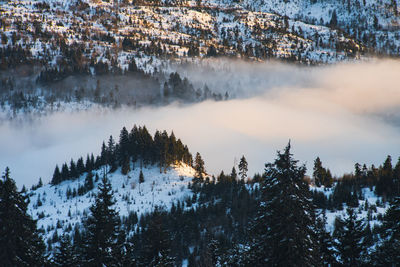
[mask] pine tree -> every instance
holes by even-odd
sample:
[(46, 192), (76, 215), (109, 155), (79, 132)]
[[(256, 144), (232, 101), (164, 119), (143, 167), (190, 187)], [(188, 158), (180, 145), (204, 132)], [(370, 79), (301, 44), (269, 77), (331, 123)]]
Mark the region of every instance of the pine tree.
[(322, 163), (319, 157), (317, 157), (314, 162), (313, 175), (314, 181), (316, 186), (320, 187), (322, 183), (323, 185), (323, 181), (324, 175), (323, 170)]
[(71, 159), (70, 164), (69, 172), (69, 176), (71, 179), (76, 178), (78, 178), (78, 174), (77, 170), (76, 165), (73, 159)]
[(103, 141), (101, 149), (100, 158), (100, 164), (103, 165), (107, 164), (107, 148), (104, 141)]
[(116, 148), (115, 142), (112, 136), (110, 136), (109, 139), (107, 148), (106, 153), (106, 163), (109, 165), (110, 169), (110, 170), (108, 171), (113, 172), (117, 169), (116, 158), (115, 156)]
[(78, 174), (79, 175), (83, 174), (86, 170), (84, 163), (84, 161), (82, 157), (80, 157), (77, 162), (77, 167), (76, 165)]
[(395, 190), (394, 186), (393, 177), (393, 170), (391, 161), (391, 156), (387, 156), (387, 157), (382, 167), (380, 168), (379, 173), (379, 178), (378, 182), (376, 186), (376, 193), (379, 195), (390, 198), (393, 194), (394, 189)]
[(330, 26), (334, 28), (336, 27), (338, 22), (337, 19), (337, 14), (335, 9), (332, 13), (331, 19), (330, 22)]
[(60, 240), (59, 245), (56, 249), (54, 255), (53, 263), (55, 266), (66, 267), (73, 267), (77, 265), (77, 259), (72, 246), (70, 238), (68, 235), (63, 234)]
[[(124, 166), (124, 164), (128, 163), (128, 168), (129, 166), (129, 144), (130, 146), (129, 139), (129, 134), (126, 128), (124, 126), (120, 133), (119, 142), (119, 146), (118, 157), (119, 163), (123, 168)], [(123, 174), (125, 174), (129, 171), (128, 169), (128, 171)]]
[(85, 181), (84, 185), (87, 191), (92, 190), (94, 187), (93, 178), (93, 174), (92, 172), (88, 172), (86, 178), (85, 177)]
[(85, 230), (85, 243), (84, 252), (85, 250), (84, 261), (85, 265), (90, 266), (113, 266), (117, 265), (119, 259), (114, 258), (114, 254), (120, 254), (121, 252), (117, 251), (120, 246), (118, 242), (119, 240), (118, 236), (120, 229), (120, 223), (117, 211), (112, 207), (115, 203), (113, 197), (111, 185), (105, 174), (98, 188), (98, 194), (96, 195), (95, 202), (90, 208), (91, 213), (84, 222)]
[(246, 159), (244, 155), (243, 155), (240, 160), (239, 167), (238, 165), (239, 169), (239, 174), (242, 180), (244, 181), (247, 177), (248, 168), (248, 164)]
[(60, 183), (61, 181), (61, 175), (60, 170), (58, 166), (59, 165), (56, 165), (53, 176), (51, 182), (52, 185), (55, 185)]
[(395, 193), (393, 193), (397, 196), (400, 196), (400, 156), (393, 170), (393, 175), (394, 189)]
[(196, 172), (195, 177), (198, 179), (202, 180), (203, 178), (204, 172), (205, 174), (204, 162), (199, 152), (197, 152), (196, 155), (195, 160), (195, 164), (194, 168)]
[(144, 183), (144, 176), (142, 170), (140, 170), (139, 177), (139, 181), (140, 185), (142, 183)]
[(138, 129), (136, 125), (134, 125), (129, 134), (129, 154), (132, 158), (133, 165), (138, 159), (139, 150), (138, 145)]
[(380, 237), (381, 235), (382, 241), (380, 245), (379, 245), (376, 253), (375, 254), (375, 260), (374, 264), (377, 266), (398, 266), (400, 259), (400, 197), (395, 197), (391, 202), (391, 204), (385, 215), (383, 219), (382, 227)]
[(125, 157), (125, 160), (124, 158), (121, 164), (121, 173), (125, 175), (127, 175), (129, 173), (130, 169), (130, 162), (129, 157)]
[(235, 181), (237, 178), (237, 172), (235, 167), (232, 167), (232, 169), (230, 177), (232, 181)]
[(362, 220), (357, 219), (357, 216), (354, 209), (348, 208), (347, 211), (347, 217), (343, 219), (337, 217), (335, 224), (335, 229), (333, 235), (335, 239), (335, 247), (338, 252), (341, 264), (345, 266), (361, 266), (364, 262), (364, 258), (366, 255), (366, 247), (364, 243), (363, 236), (364, 238), (365, 225)]
[(140, 134), (140, 143), (139, 147), (140, 153), (142, 157), (142, 163), (146, 165), (150, 163), (152, 150), (153, 150), (153, 139), (152, 137), (145, 126), (144, 125), (141, 129)]
[(87, 154), (85, 165), (85, 171), (89, 171), (88, 172), (93, 170), (93, 168), (90, 157), (89, 158), (89, 154)]
[(170, 234), (167, 230), (165, 222), (166, 213), (162, 211), (157, 206), (152, 215), (148, 224), (144, 227), (143, 238), (144, 238), (143, 242), (142, 263), (145, 266), (164, 266), (166, 267), (173, 266), (174, 259), (170, 256), (171, 252), (170, 250), (171, 242)]
[(43, 186), (43, 182), (41, 177), (40, 176), (39, 181), (37, 187), (38, 188), (42, 187)]
[(10, 176), (9, 168), (7, 166), (0, 182), (0, 262), (2, 266), (42, 266), (45, 264), (44, 251), (45, 247), (43, 242), (40, 237), (36, 226), (36, 222), (27, 214), (27, 205), (26, 198), (18, 192), (14, 181)]
[(276, 162), (266, 164), (266, 167), (262, 184), (262, 194), (258, 214), (253, 225), (252, 230), (254, 237), (248, 257), (250, 264), (257, 266), (319, 266), (318, 243), (315, 230), (315, 216), (313, 207), (310, 198), (310, 194), (308, 186), (304, 179), (304, 175), (306, 170), (305, 166), (298, 167), (290, 152), (290, 142), (283, 152), (278, 152)]
[(176, 138), (173, 132), (172, 132), (169, 138), (168, 154), (167, 161), (168, 165), (173, 164), (175, 164), (177, 160), (177, 153)]
[(62, 167), (61, 174), (61, 181), (64, 181), (69, 179), (70, 178), (70, 174), (68, 166), (65, 162)]
[(333, 241), (331, 235), (326, 229), (327, 220), (325, 212), (323, 211), (320, 217), (317, 218), (316, 228), (319, 245), (319, 255), (321, 260), (321, 264), (324, 266), (334, 266), (337, 264), (333, 248)]
[(323, 167), (322, 164), (322, 163), (319, 157), (318, 156), (314, 162), (313, 172), (313, 176), (316, 187), (317, 185), (318, 187), (322, 185), (326, 187), (331, 187), (333, 181), (331, 173), (329, 169), (328, 170)]

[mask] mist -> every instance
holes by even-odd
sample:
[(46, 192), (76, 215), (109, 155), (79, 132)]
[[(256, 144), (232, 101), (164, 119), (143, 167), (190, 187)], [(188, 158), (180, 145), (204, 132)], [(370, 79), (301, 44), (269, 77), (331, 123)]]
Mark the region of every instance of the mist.
[(273, 161), (277, 151), (282, 149), (291, 141), (294, 157), (307, 166), (310, 176), (314, 159), (319, 155), (324, 165), (336, 175), (352, 172), (355, 162), (380, 165), (389, 154), (396, 161), (400, 154), (400, 86), (398, 80), (400, 62), (392, 60), (342, 64), (322, 67), (301, 67), (270, 62), (266, 63), (253, 63), (225, 60), (209, 61), (197, 69), (187, 66), (178, 71), (199, 85), (206, 82), (213, 90), (227, 91), (237, 98), (220, 102), (208, 101), (191, 105), (173, 104), (163, 107), (149, 107), (134, 109), (125, 107), (113, 109), (95, 107), (89, 110), (73, 112), (59, 112), (22, 122), (11, 121), (0, 123), (0, 167), (2, 171), (8, 165), (18, 186), (36, 184), (40, 176), (44, 182), (49, 182), (55, 166), (90, 153), (99, 154), (102, 141), (112, 135), (118, 139), (120, 129), (125, 126), (130, 130), (133, 124), (145, 125), (153, 135), (156, 129), (172, 131), (187, 145), (192, 153), (200, 152), (206, 162), (206, 170), (211, 174), (218, 174), (222, 170), (228, 173), (243, 154), (249, 162), (249, 174), (262, 173), (265, 163)]

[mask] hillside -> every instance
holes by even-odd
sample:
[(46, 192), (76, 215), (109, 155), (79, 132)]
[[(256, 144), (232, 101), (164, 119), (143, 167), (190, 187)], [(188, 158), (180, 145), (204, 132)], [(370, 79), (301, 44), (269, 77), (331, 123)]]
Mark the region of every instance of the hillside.
[[(122, 221), (128, 221), (139, 228), (139, 217), (153, 213), (155, 209), (170, 211), (172, 206), (176, 206), (178, 202), (185, 203), (191, 203), (194, 194), (196, 194), (190, 187), (197, 171), (184, 163), (170, 167), (164, 172), (160, 172), (160, 168), (154, 165), (143, 168), (144, 182), (140, 184), (139, 179), (140, 167), (124, 175), (120, 169), (107, 175), (113, 189), (113, 195), (115, 199), (115, 207), (119, 213)], [(47, 184), (26, 192), (30, 200), (28, 211), (37, 222), (38, 227), (47, 243), (50, 249), (58, 243), (58, 238), (64, 233), (72, 235), (75, 228), (81, 229), (81, 223), (90, 212), (89, 208), (94, 202), (94, 197), (98, 190), (98, 186), (104, 173), (103, 169), (93, 172), (93, 188), (79, 193), (87, 183), (87, 174), (81, 176), (77, 179), (65, 181), (57, 185)], [(361, 220), (368, 220), (368, 225), (372, 228), (378, 228), (381, 224), (380, 219), (389, 207), (374, 191), (365, 187), (361, 189), (360, 199), (357, 200), (358, 204), (350, 206), (344, 202), (341, 208), (326, 209), (319, 207), (318, 212), (321, 217), (323, 211), (326, 217), (326, 228), (333, 234), (337, 217), (345, 218), (347, 207), (358, 207), (357, 218)], [(335, 185), (329, 188), (322, 186), (310, 186), (311, 192), (318, 192), (323, 194), (328, 200), (336, 189)], [(246, 187), (250, 192), (261, 186), (257, 183)], [(187, 209), (194, 207), (201, 207), (204, 203), (196, 203), (188, 204)], [(136, 228), (132, 226), (130, 234), (134, 234)], [(314, 195), (314, 201), (318, 202), (319, 198)], [(214, 195), (217, 199), (222, 196)]]
[(65, 68), (72, 63), (75, 70), (100, 74), (105, 71), (104, 64), (109, 68), (126, 70), (133, 57), (137, 65), (146, 72), (151, 72), (155, 67), (163, 69), (163, 64), (173, 59), (223, 55), (228, 56), (264, 59), (271, 58), (279, 58), (307, 63), (326, 63), (355, 58), (370, 54), (398, 55), (400, 44), (398, 36), (400, 19), (396, 0), (363, 1), (353, 0), (337, 0), (328, 2), (313, 0), (303, 0), (287, 1), (280, 0), (256, 1), (135, 1), (94, 1), (84, 0), (58, 1), (54, 0), (24, 1), (3, 1), (0, 7), (2, 11), (1, 26), (3, 30), (1, 37), (2, 55), (2, 69), (7, 69), (25, 62), (36, 62), (51, 67)]
[[(140, 216), (153, 211), (156, 206), (162, 209), (170, 210), (172, 204), (191, 198), (193, 193), (188, 187), (194, 176), (195, 172), (193, 168), (183, 163), (171, 167), (165, 172), (160, 173), (160, 168), (157, 166), (151, 166), (142, 169), (144, 177), (144, 182), (140, 184), (139, 179), (140, 168), (131, 171), (127, 174), (123, 175), (120, 170), (107, 175), (113, 189), (116, 203), (116, 207), (121, 217), (133, 219), (137, 221)], [(80, 188), (84, 187), (87, 175), (83, 175), (76, 180), (70, 181), (65, 181), (57, 185), (46, 184), (41, 187), (27, 193), (31, 201), (29, 205), (28, 212), (33, 218), (38, 220), (38, 228), (43, 231), (45, 240), (51, 240), (56, 235), (60, 236), (65, 232), (71, 231), (75, 226), (80, 224), (82, 220), (89, 212), (89, 208), (93, 203), (94, 199), (100, 179), (95, 177), (103, 176), (102, 169), (93, 173), (94, 175), (93, 188), (82, 194), (78, 194)]]

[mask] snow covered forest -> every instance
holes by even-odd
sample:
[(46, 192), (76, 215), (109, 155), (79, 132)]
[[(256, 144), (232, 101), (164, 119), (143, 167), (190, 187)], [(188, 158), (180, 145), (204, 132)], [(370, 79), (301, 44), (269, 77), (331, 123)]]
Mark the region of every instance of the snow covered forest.
[(157, 131), (152, 137), (145, 127), (134, 126), (130, 131), (123, 127), (117, 142), (111, 135), (108, 142), (102, 144), (100, 155), (89, 154), (55, 168), (51, 184), (45, 184), (41, 181), (29, 189), (17, 189), (8, 167), (3, 173), (0, 185), (1, 241), (1, 261), (4, 266), (23, 265), (38, 266), (281, 266), (395, 266), (399, 260), (400, 158), (393, 166), (390, 155), (379, 167), (356, 164), (352, 173), (339, 177), (332, 177), (330, 170), (323, 165), (319, 156), (315, 159), (312, 177), (305, 176), (305, 166), (298, 162), (291, 152), (291, 143), (278, 152), (274, 161), (266, 163), (263, 173), (248, 177), (248, 163), (244, 155), (228, 175), (222, 172), (217, 176), (207, 174), (204, 161), (198, 152), (193, 158), (188, 148), (172, 133)]

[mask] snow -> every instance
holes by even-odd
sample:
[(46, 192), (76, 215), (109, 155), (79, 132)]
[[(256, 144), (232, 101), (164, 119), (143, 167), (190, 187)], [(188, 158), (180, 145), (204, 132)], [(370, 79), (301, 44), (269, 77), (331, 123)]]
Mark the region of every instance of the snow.
[[(157, 166), (150, 166), (142, 169), (144, 176), (144, 183), (140, 184), (139, 179), (140, 167), (138, 166), (126, 175), (122, 174), (119, 169), (114, 173), (108, 174), (107, 176), (112, 186), (116, 202), (115, 207), (121, 216), (128, 216), (130, 212), (136, 212), (139, 218), (141, 214), (151, 212), (157, 206), (162, 208), (169, 209), (174, 202), (185, 199), (192, 196), (192, 192), (188, 187), (195, 173), (194, 168), (182, 163), (169, 168), (165, 173), (160, 173), (160, 168)], [(70, 223), (73, 228), (75, 224), (80, 223), (85, 213), (89, 214), (89, 208), (94, 202), (94, 197), (97, 191), (97, 187), (101, 180), (103, 172), (99, 170), (95, 172), (101, 177), (95, 184), (94, 189), (81, 196), (67, 198), (67, 190), (76, 190), (84, 184), (85, 174), (73, 181), (65, 181), (60, 184), (54, 186), (50, 184), (45, 185), (28, 193), (30, 200), (28, 211), (34, 219), (38, 219), (38, 229), (43, 228), (45, 231), (45, 240), (53, 235), (58, 221), (62, 222), (65, 229)], [(43, 205), (37, 206), (37, 199), (40, 197)], [(58, 228), (59, 235), (63, 230)]]
[[(274, 57), (286, 58), (294, 55), (309, 63), (330, 63), (353, 59), (344, 52), (335, 50), (333, 43), (328, 47), (331, 35), (340, 40), (350, 43), (356, 40), (355, 31), (345, 35), (340, 31), (327, 27), (333, 11), (337, 11), (339, 22), (344, 25), (358, 25), (358, 21), (365, 21), (366, 30), (362, 30), (364, 23), (360, 23), (360, 41), (363, 33), (375, 33), (377, 48), (386, 53), (397, 55), (400, 50), (400, 18), (392, 15), (389, 0), (381, 0), (377, 2), (370, 0), (366, 1), (366, 6), (355, 7), (350, 11), (339, 1), (316, 1), (315, 5), (305, 0), (288, 1), (278, 0), (264, 0), (252, 1), (246, 0), (236, 3), (223, 0), (203, 1), (203, 9), (196, 8), (196, 1), (190, 1), (181, 6), (137, 6), (121, 4), (117, 15), (111, 3), (83, 0), (90, 8), (79, 12), (76, 7), (77, 1), (66, 1), (44, 0), (43, 3), (48, 3), (51, 8), (42, 10), (36, 5), (38, 1), (15, 1), (1, 2), (0, 6), (9, 26), (5, 27), (4, 33), (9, 37), (7, 44), (0, 44), (0, 48), (11, 44), (11, 34), (16, 33), (22, 37), (17, 43), (31, 50), (34, 58), (44, 59), (44, 47), (49, 54), (48, 65), (56, 66), (55, 57), (62, 55), (58, 47), (54, 46), (52, 38), (33, 38), (33, 21), (40, 22), (44, 31), (48, 31), (53, 36), (64, 35), (67, 43), (87, 43), (86, 57), (90, 57), (95, 52), (101, 61), (112, 47), (110, 43), (94, 38), (98, 34), (108, 34), (120, 42), (126, 37), (140, 41), (141, 45), (159, 42), (173, 57), (161, 57), (144, 65), (139, 63), (138, 67), (150, 72), (160, 68), (163, 63), (186, 57), (188, 45), (195, 40), (201, 47), (200, 55), (203, 57), (210, 45), (224, 49), (227, 54), (238, 55), (235, 46), (255, 45), (268, 46), (275, 42)], [(117, 54), (119, 66), (124, 69), (127, 64), (127, 59), (133, 57), (137, 58), (146, 57), (143, 52), (135, 50)], [(317, 31), (324, 46), (316, 46), (313, 37)], [(382, 29), (373, 29), (373, 15), (377, 16)], [(284, 19), (287, 15), (289, 28), (280, 32)], [(112, 29), (113, 17), (118, 17), (118, 30)], [(16, 27), (16, 21), (26, 25), (26, 31)], [(229, 45), (222, 45), (224, 37), (229, 40)], [(260, 26), (260, 33), (255, 30), (256, 26)], [(303, 46), (304, 50), (299, 51), (298, 46)], [(292, 33), (292, 25), (297, 30)], [(362, 55), (356, 55), (357, 60)]]
[[(359, 219), (363, 219), (367, 221), (368, 214), (368, 210), (364, 209), (366, 201), (369, 206), (374, 205), (376, 206), (376, 211), (373, 208), (371, 214), (372, 220), (369, 221), (370, 226), (372, 227), (375, 225), (380, 225), (380, 221), (377, 219), (377, 215), (379, 214), (383, 215), (389, 207), (387, 203), (382, 207), (377, 205), (378, 199), (381, 204), (382, 202), (382, 198), (377, 196), (374, 192), (374, 190), (366, 187), (367, 188), (362, 188), (362, 194), (365, 200), (359, 200), (359, 206), (356, 210), (358, 220)], [(333, 232), (334, 228), (334, 223), (337, 216), (343, 218), (347, 216), (347, 207), (345, 203), (342, 210), (326, 210), (327, 226), (326, 226), (328, 231)], [(313, 186), (309, 189), (324, 193), (327, 198), (333, 193), (334, 187), (330, 188), (325, 188), (324, 186), (318, 187)]]

